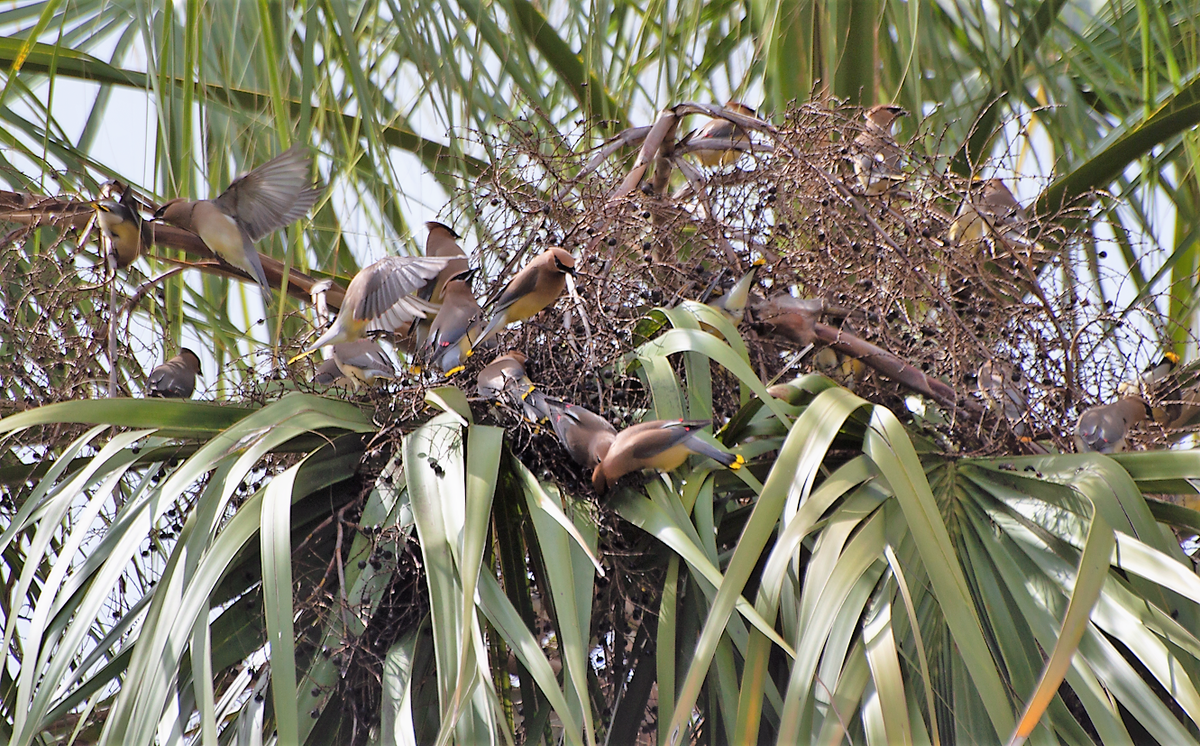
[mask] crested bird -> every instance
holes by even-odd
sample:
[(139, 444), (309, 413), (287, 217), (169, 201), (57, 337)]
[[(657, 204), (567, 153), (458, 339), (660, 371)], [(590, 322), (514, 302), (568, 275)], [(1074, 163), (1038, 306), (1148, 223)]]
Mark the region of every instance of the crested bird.
[[(744, 128), (725, 118), (716, 117), (711, 119), (693, 134), (684, 137), (684, 141), (694, 143), (705, 139), (720, 140), (728, 140), (749, 145), (750, 139)], [(732, 148), (720, 150), (703, 149), (694, 151), (697, 158), (704, 166), (710, 167), (723, 166), (734, 163), (743, 153), (742, 149)], [(725, 108), (736, 113), (751, 117), (757, 116), (756, 111), (750, 107), (736, 101), (731, 100), (725, 103)]]
[(312, 384), (323, 386), (329, 386), (348, 381), (341, 372), (335, 359), (332, 357), (323, 361), (315, 370), (312, 380)]
[(373, 340), (361, 339), (356, 341), (333, 344), (331, 357), (342, 376), (355, 385), (371, 385), (377, 379), (395, 379), (395, 369), (390, 359), (380, 345)]
[(143, 251), (149, 248), (153, 240), (152, 230), (140, 213), (132, 189), (126, 188), (119, 201), (103, 199), (93, 202), (102, 234), (108, 241), (108, 261), (118, 269), (127, 267), (134, 262)]
[(865, 125), (863, 130), (852, 142), (850, 159), (863, 194), (872, 195), (882, 194), (906, 179), (902, 169), (902, 152), (893, 135), (893, 129), (896, 119), (907, 115), (907, 111), (897, 105), (882, 104), (869, 107), (863, 114)]
[(1075, 438), (1077, 452), (1088, 452), (1111, 453), (1123, 451), (1126, 446), (1126, 437), (1130, 428), (1147, 418), (1147, 407), (1143, 400), (1133, 397), (1123, 397), (1110, 404), (1091, 407), (1081, 414), (1076, 425)]
[(1139, 377), (1131, 381), (1124, 381), (1117, 385), (1117, 396), (1136, 396), (1144, 399), (1153, 396), (1158, 385), (1170, 377), (1178, 366), (1181, 358), (1172, 351), (1167, 351), (1160, 360), (1149, 365), (1142, 371)]
[(616, 435), (603, 458), (593, 471), (592, 482), (597, 494), (602, 495), (625, 474), (646, 469), (669, 471), (679, 467), (691, 453), (711, 458), (729, 469), (739, 469), (745, 462), (743, 457), (718, 449), (698, 437), (695, 432), (710, 425), (711, 421), (654, 420), (626, 428)]
[(537, 389), (527, 375), (525, 366), (527, 359), (525, 354), (516, 350), (511, 350), (495, 359), (479, 372), (476, 379), (477, 393), (486, 399), (498, 401), (503, 400), (515, 407), (520, 407), (525, 418), (532, 422), (539, 422), (551, 416), (550, 408), (543, 393)]
[(1027, 234), (1029, 223), (1027, 213), (1001, 179), (992, 178), (984, 180), (978, 178), (972, 182), (966, 195), (958, 207), (946, 235), (951, 243), (966, 243), (987, 236), (999, 236), (1004, 239), (1022, 245), (1030, 244)]
[(446, 283), (439, 310), (430, 327), (423, 349), (430, 362), (448, 376), (461, 371), (466, 360), (472, 353), (474, 339), (478, 336), (482, 313), (467, 281), (474, 270), (467, 270)]
[(237, 178), (216, 199), (202, 200), (172, 199), (155, 212), (154, 218), (197, 234), (208, 248), (225, 261), (251, 275), (261, 286), (265, 304), (271, 301), (270, 286), (254, 243), (270, 233), (302, 218), (316, 202), (320, 191), (311, 186), (311, 164), (304, 145), (296, 145), (246, 174)]
[(722, 313), (735, 326), (743, 320), (744, 311), (753, 285), (758, 268), (765, 264), (765, 260), (759, 258), (753, 262), (749, 270), (726, 293), (714, 300), (710, 301), (708, 305)]
[(1019, 436), (1025, 435), (1027, 429), (1022, 419), (1029, 409), (1027, 397), (1017, 383), (1020, 379), (1015, 373), (1008, 370), (1006, 366), (988, 361), (979, 368), (977, 375), (977, 385), (979, 394), (990, 409), (999, 413), (1010, 422), (1014, 433)]
[(436, 308), (411, 294), (440, 272), (451, 259), (445, 257), (386, 257), (359, 271), (349, 283), (338, 314), (331, 326), (318, 339), (289, 361), (294, 362), (327, 345), (359, 340), (366, 332), (379, 331), (394, 332), (406, 328), (412, 321), (436, 312)]
[(196, 377), (201, 371), (200, 359), (196, 353), (184, 347), (180, 353), (153, 369), (149, 375), (146, 395), (150, 397), (177, 398), (187, 399), (193, 395)]
[(425, 226), (429, 230), (424, 252), (427, 257), (451, 257), (452, 261), (442, 270), (436, 278), (430, 281), (418, 292), (418, 296), (435, 304), (440, 303), (445, 286), (448, 282), (469, 269), (467, 256), (457, 242), (460, 237), (451, 227), (435, 221), (426, 221)]
[(608, 421), (584, 407), (555, 400), (547, 400), (549, 408), (551, 424), (564, 447), (574, 461), (585, 468), (592, 469), (601, 462), (607, 453), (617, 433), (615, 429)]
[(570, 253), (559, 247), (552, 247), (535, 257), (507, 284), (492, 308), (493, 316), (477, 340), (476, 345), (488, 339), (496, 332), (509, 324), (528, 319), (554, 302), (566, 287), (566, 274), (575, 275), (575, 259)]

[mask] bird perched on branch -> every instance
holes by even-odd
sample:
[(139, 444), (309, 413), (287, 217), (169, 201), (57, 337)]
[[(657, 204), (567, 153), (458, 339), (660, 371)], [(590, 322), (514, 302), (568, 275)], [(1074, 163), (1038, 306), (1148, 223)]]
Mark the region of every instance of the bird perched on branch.
[(359, 340), (366, 332), (377, 331), (393, 332), (406, 328), (415, 319), (436, 313), (437, 308), (411, 294), (440, 272), (452, 260), (447, 257), (386, 257), (357, 272), (346, 291), (338, 314), (330, 328), (308, 347), (290, 361), (294, 362), (327, 345)]
[(862, 192), (868, 195), (880, 195), (904, 181), (902, 152), (893, 135), (893, 129), (896, 119), (907, 115), (907, 111), (897, 105), (881, 104), (868, 108), (863, 114), (865, 125), (863, 131), (852, 141), (850, 158)]
[(103, 199), (93, 202), (102, 234), (107, 241), (108, 247), (107, 258), (111, 268), (123, 269), (132, 264), (142, 252), (148, 249), (153, 240), (152, 230), (140, 213), (136, 197), (132, 189), (126, 187), (118, 200)]
[(957, 209), (953, 220), (946, 234), (951, 243), (967, 243), (986, 236), (999, 237), (1008, 242), (1020, 246), (1032, 245), (1028, 235), (1030, 224), (1027, 213), (1000, 178), (977, 179), (972, 182), (966, 195)]
[(584, 407), (555, 400), (547, 400), (552, 426), (567, 452), (575, 462), (588, 469), (592, 469), (598, 465), (607, 453), (617, 433), (615, 429), (608, 421)]
[(735, 326), (743, 320), (744, 313), (758, 268), (765, 264), (765, 260), (759, 258), (753, 262), (750, 268), (729, 291), (716, 299), (709, 302), (708, 305), (722, 313)]
[(357, 388), (360, 385), (371, 385), (378, 379), (390, 380), (395, 378), (395, 369), (387, 354), (376, 341), (363, 339), (333, 345), (331, 358), (341, 375)]
[(1075, 440), (1077, 452), (1088, 452), (1111, 453), (1123, 451), (1126, 447), (1126, 439), (1129, 429), (1144, 420), (1148, 416), (1147, 406), (1143, 400), (1133, 397), (1124, 397), (1110, 404), (1092, 407), (1084, 411), (1080, 416), (1076, 425)]
[[(740, 126), (725, 118), (716, 117), (711, 119), (698, 130), (684, 137), (681, 143), (699, 143), (705, 140), (726, 140), (747, 145), (751, 144), (748, 133)], [(743, 154), (743, 150), (736, 148), (726, 149), (699, 149), (694, 152), (700, 162), (707, 167), (725, 166), (733, 163)], [(736, 101), (731, 100), (726, 103), (724, 109), (750, 117), (757, 117), (756, 111), (750, 107)]]
[(735, 471), (745, 463), (744, 457), (720, 450), (698, 437), (695, 432), (710, 425), (711, 421), (655, 420), (636, 425), (621, 431), (615, 437), (603, 458), (593, 471), (592, 482), (597, 494), (602, 495), (624, 475), (646, 469), (669, 471), (679, 467), (691, 453), (710, 458)]
[(1027, 429), (1022, 419), (1029, 410), (1028, 400), (1024, 391), (1018, 386), (1019, 376), (1004, 365), (987, 361), (979, 369), (977, 375), (978, 392), (989, 408), (1000, 414), (1011, 423), (1013, 432), (1018, 436), (1026, 435)]
[(448, 376), (461, 371), (466, 360), (472, 353), (473, 341), (479, 336), (482, 312), (467, 282), (474, 270), (467, 270), (446, 283), (439, 310), (431, 325), (423, 347), (424, 353), (431, 363)]
[(153, 369), (148, 378), (147, 396), (167, 398), (190, 398), (194, 392), (196, 376), (201, 372), (201, 364), (198, 355), (190, 349), (183, 348), (180, 353)]
[(531, 422), (539, 422), (551, 416), (550, 408), (543, 393), (537, 389), (527, 375), (525, 365), (527, 358), (525, 354), (515, 349), (498, 357), (481, 370), (477, 376), (477, 393), (484, 398), (497, 401), (504, 401), (513, 406), (521, 409), (525, 418)]
[(508, 283), (492, 308), (493, 316), (475, 344), (478, 345), (509, 324), (528, 319), (554, 302), (566, 287), (566, 274), (575, 275), (575, 258), (562, 248), (552, 247), (535, 257)]
[(1117, 387), (1117, 395), (1122, 396), (1134, 396), (1147, 399), (1153, 396), (1158, 385), (1170, 377), (1178, 366), (1180, 359), (1178, 355), (1172, 351), (1167, 351), (1160, 360), (1149, 365), (1144, 369), (1138, 378), (1121, 382)]
[(155, 214), (154, 218), (197, 234), (209, 249), (226, 262), (246, 272), (260, 284), (266, 304), (271, 301), (270, 286), (254, 243), (270, 233), (302, 218), (316, 202), (320, 192), (311, 186), (311, 163), (304, 146), (296, 145), (264, 164), (233, 181), (225, 191), (213, 200), (173, 199), (162, 206)]

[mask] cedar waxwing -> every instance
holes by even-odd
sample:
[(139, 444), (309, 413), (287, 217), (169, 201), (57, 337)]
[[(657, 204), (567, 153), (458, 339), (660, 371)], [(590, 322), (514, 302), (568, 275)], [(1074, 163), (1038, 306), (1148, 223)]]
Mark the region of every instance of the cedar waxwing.
[(1162, 359), (1146, 367), (1138, 378), (1131, 381), (1124, 381), (1117, 385), (1117, 396), (1135, 396), (1145, 398), (1152, 396), (1157, 385), (1168, 378), (1175, 370), (1179, 363), (1180, 359), (1176, 353), (1169, 351), (1164, 354)]
[(1023, 436), (1027, 429), (1022, 419), (1029, 409), (1026, 395), (1018, 386), (1019, 376), (1006, 370), (1004, 366), (989, 361), (982, 365), (977, 374), (977, 385), (980, 396), (991, 410), (999, 413), (1010, 422), (1014, 433), (1019, 436)]
[(477, 393), (484, 398), (497, 401), (503, 398), (514, 407), (520, 407), (525, 418), (532, 422), (539, 422), (552, 416), (545, 395), (536, 388), (526, 374), (525, 365), (527, 358), (521, 351), (513, 350), (496, 358), (478, 373), (477, 380)]
[(391, 333), (408, 328), (411, 321), (436, 312), (435, 307), (411, 294), (437, 275), (451, 259), (443, 257), (386, 257), (358, 272), (351, 281), (345, 293), (339, 313), (330, 328), (313, 343), (288, 363), (294, 362), (327, 345), (358, 340), (367, 332), (380, 330)]
[(946, 235), (951, 243), (964, 243), (976, 240), (986, 235), (993, 236), (998, 235), (1004, 239), (1022, 245), (1029, 245), (1027, 234), (1029, 222), (1026, 212), (1001, 179), (993, 178), (985, 180), (975, 180), (968, 189), (968, 193), (957, 209), (952, 223)]
[(337, 384), (344, 384), (348, 381), (342, 374), (335, 359), (331, 357), (320, 364), (315, 371), (312, 381), (313, 384), (323, 386), (331, 386)]
[(474, 339), (478, 336), (482, 313), (467, 281), (472, 270), (468, 270), (446, 284), (440, 308), (430, 327), (428, 337), (424, 343), (424, 349), (432, 364), (448, 376), (452, 375), (462, 370), (465, 360), (471, 355)]
[(581, 406), (554, 400), (547, 400), (552, 425), (564, 447), (575, 462), (588, 469), (592, 469), (600, 463), (607, 453), (616, 435), (616, 430), (607, 420)]
[(1124, 397), (1111, 404), (1092, 407), (1086, 410), (1081, 414), (1077, 423), (1075, 437), (1076, 446), (1079, 453), (1088, 452), (1111, 453), (1123, 451), (1126, 446), (1126, 436), (1130, 428), (1145, 419), (1147, 415), (1147, 408), (1143, 400), (1132, 397)]
[(750, 292), (754, 284), (755, 275), (759, 267), (765, 265), (765, 260), (760, 258), (754, 261), (749, 269), (730, 290), (718, 298), (709, 302), (709, 306), (719, 311), (736, 326), (742, 321)]
[(418, 296), (435, 304), (441, 303), (442, 295), (447, 283), (469, 269), (467, 256), (457, 242), (460, 236), (445, 224), (428, 220), (425, 225), (429, 231), (424, 253), (428, 257), (451, 257), (452, 259), (435, 279), (429, 282), (418, 292)]
[(179, 354), (153, 369), (149, 375), (146, 396), (151, 397), (178, 398), (189, 399), (194, 392), (196, 376), (200, 373), (200, 360), (196, 353), (184, 347)]
[(363, 339), (355, 341), (342, 343), (333, 345), (331, 358), (342, 375), (356, 387), (360, 384), (369, 386), (377, 379), (395, 379), (395, 370), (391, 361), (378, 343), (372, 340)]
[(745, 462), (744, 457), (720, 450), (697, 437), (693, 432), (709, 425), (710, 421), (656, 420), (635, 425), (622, 431), (616, 435), (603, 459), (593, 470), (592, 482), (597, 494), (602, 495), (621, 477), (632, 472), (648, 469), (670, 471), (678, 467), (693, 453), (713, 459), (730, 469), (739, 469)]
[(769, 334), (780, 337), (802, 348), (814, 344), (816, 340), (815, 326), (825, 307), (823, 301), (816, 299), (796, 299), (785, 293), (780, 293), (767, 300), (756, 300), (752, 305), (752, 314), (757, 325), (767, 328)]
[(155, 214), (154, 218), (197, 234), (209, 249), (226, 262), (249, 273), (261, 286), (265, 302), (269, 305), (271, 298), (270, 287), (257, 252), (253, 244), (270, 233), (302, 218), (316, 202), (320, 192), (311, 186), (311, 164), (304, 145), (296, 145), (250, 172), (237, 178), (216, 199), (191, 201), (184, 199), (174, 199), (163, 205)]
[[(749, 136), (743, 128), (726, 119), (717, 117), (711, 119), (691, 136), (684, 138), (688, 142), (694, 142), (704, 139), (730, 140), (739, 143), (750, 143)], [(695, 154), (700, 162), (707, 167), (725, 166), (733, 163), (745, 152), (738, 149), (728, 149), (726, 150), (696, 150)], [(741, 103), (730, 100), (725, 105), (726, 109), (751, 117), (757, 116), (755, 110)]]
[(898, 118), (908, 114), (903, 108), (893, 105), (881, 104), (869, 108), (862, 114), (866, 123), (864, 129), (854, 140), (851, 146), (851, 161), (860, 186), (864, 194), (871, 195), (882, 194), (906, 179), (902, 169), (902, 152), (893, 135), (893, 125)]
[(126, 189), (119, 201), (107, 199), (94, 202), (97, 213), (97, 220), (108, 245), (108, 259), (118, 269), (127, 267), (134, 262), (143, 251), (149, 248), (152, 242), (152, 231), (140, 213), (132, 189)]
[(489, 338), (496, 332), (509, 324), (528, 319), (553, 303), (565, 288), (567, 274), (575, 275), (575, 258), (562, 248), (553, 247), (541, 253), (526, 265), (506, 286), (492, 308), (493, 316), (475, 344), (480, 343)]
[(853, 391), (858, 381), (866, 375), (866, 365), (859, 359), (838, 352), (831, 347), (825, 346), (817, 350), (813, 358), (813, 367), (819, 372), (835, 381), (844, 388)]

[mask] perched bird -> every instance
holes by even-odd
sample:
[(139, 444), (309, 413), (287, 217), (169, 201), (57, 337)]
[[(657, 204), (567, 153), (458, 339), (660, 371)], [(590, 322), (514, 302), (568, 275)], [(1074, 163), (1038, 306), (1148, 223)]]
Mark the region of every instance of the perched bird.
[(880, 104), (869, 108), (862, 114), (866, 123), (863, 130), (852, 142), (850, 159), (863, 194), (872, 195), (882, 194), (906, 179), (902, 169), (902, 152), (893, 135), (894, 122), (908, 113), (904, 109), (896, 105)]
[(1020, 378), (1015, 372), (1011, 372), (1001, 365), (990, 361), (984, 363), (977, 372), (978, 393), (990, 409), (1002, 414), (1012, 425), (1013, 432), (1019, 436), (1025, 435), (1027, 429), (1022, 419), (1029, 409), (1027, 397), (1018, 385)]
[(1133, 397), (1123, 397), (1110, 404), (1092, 407), (1084, 411), (1080, 416), (1076, 426), (1075, 441), (1078, 452), (1114, 453), (1125, 450), (1127, 434), (1130, 428), (1139, 423), (1147, 417), (1147, 407), (1143, 400)]
[(177, 398), (189, 399), (194, 392), (195, 380), (201, 369), (200, 360), (196, 353), (184, 347), (179, 354), (153, 369), (149, 375), (146, 395), (150, 397)]
[(395, 379), (394, 366), (384, 350), (374, 340), (363, 340), (333, 344), (331, 358), (343, 377), (350, 381), (356, 387), (360, 385), (371, 385), (377, 379)]
[(448, 376), (462, 370), (464, 361), (472, 354), (473, 341), (479, 335), (482, 312), (467, 282), (473, 270), (468, 270), (446, 284), (440, 308), (430, 327), (428, 337), (424, 343), (423, 349), (430, 362)]
[(720, 450), (697, 437), (694, 432), (709, 425), (711, 421), (655, 420), (635, 425), (618, 433), (613, 440), (606, 454), (593, 471), (592, 482), (597, 494), (603, 494), (624, 475), (645, 469), (669, 471), (679, 467), (692, 453), (714, 459), (729, 469), (739, 469), (745, 462), (744, 457)]
[(796, 299), (785, 293), (780, 293), (764, 301), (759, 299), (751, 304), (752, 315), (756, 326), (772, 336), (776, 336), (791, 342), (801, 348), (814, 344), (816, 340), (815, 325), (825, 311), (825, 303), (819, 299)]
[(348, 380), (342, 374), (335, 359), (331, 357), (320, 364), (314, 373), (312, 381), (313, 385), (328, 386), (344, 383)]
[(386, 257), (357, 272), (345, 292), (339, 313), (330, 328), (308, 347), (289, 362), (295, 362), (326, 345), (359, 340), (366, 332), (377, 331), (395, 332), (406, 329), (414, 319), (425, 317), (436, 312), (435, 307), (411, 294), (437, 275), (451, 259), (444, 257)]
[(271, 302), (270, 287), (259, 256), (253, 244), (267, 235), (303, 217), (316, 202), (320, 190), (311, 187), (311, 164), (303, 145), (296, 145), (250, 172), (234, 180), (225, 191), (213, 200), (198, 200), (174, 199), (163, 205), (155, 214), (154, 218), (197, 234), (209, 249), (226, 262), (250, 274), (261, 286), (265, 302)]
[(440, 303), (445, 286), (448, 282), (469, 269), (467, 256), (457, 242), (460, 236), (448, 226), (434, 221), (427, 221), (425, 225), (429, 231), (424, 253), (428, 257), (451, 257), (452, 259), (435, 279), (429, 282), (418, 292), (418, 296), (435, 304)]
[(527, 375), (525, 365), (527, 358), (525, 354), (519, 351), (513, 350), (496, 358), (479, 372), (476, 381), (478, 394), (487, 399), (499, 401), (503, 400), (515, 407), (520, 407), (525, 418), (532, 422), (539, 422), (550, 417), (551, 413), (547, 400), (543, 393), (537, 389)]
[(575, 258), (562, 248), (552, 247), (535, 257), (508, 283), (492, 308), (493, 316), (476, 342), (478, 344), (489, 338), (496, 332), (509, 324), (528, 319), (554, 302), (565, 288), (567, 274), (575, 275)]
[(709, 302), (708, 305), (722, 313), (730, 322), (736, 325), (742, 321), (749, 294), (754, 284), (755, 275), (759, 267), (765, 265), (765, 260), (760, 258), (754, 261), (749, 269), (730, 290), (718, 298)]
[(972, 182), (965, 197), (958, 207), (947, 235), (951, 243), (967, 243), (986, 236), (999, 236), (1008, 241), (1023, 245), (1030, 244), (1027, 234), (1029, 222), (1026, 212), (1001, 179), (992, 178), (985, 180), (978, 179)]
[(136, 198), (132, 190), (127, 188), (122, 195), (119, 201), (104, 199), (94, 202), (101, 233), (107, 240), (109, 265), (119, 269), (130, 266), (144, 250), (148, 249), (153, 240), (151, 227), (143, 219), (138, 209)]
[(1167, 351), (1160, 360), (1147, 366), (1138, 378), (1131, 381), (1124, 381), (1117, 385), (1117, 395), (1122, 396), (1136, 396), (1144, 399), (1153, 396), (1159, 384), (1169, 378), (1179, 365), (1180, 357), (1172, 351)]
[(617, 433), (614, 427), (605, 419), (581, 406), (554, 400), (547, 400), (549, 407), (551, 423), (557, 435), (570, 456), (577, 463), (590, 470), (600, 463), (607, 453)]
[[(685, 137), (683, 141), (694, 143), (704, 139), (727, 140), (748, 145), (751, 141), (745, 130), (728, 119), (714, 117), (693, 134)], [(699, 161), (706, 167), (724, 166), (734, 163), (743, 153), (741, 149), (732, 148), (720, 150), (703, 149), (694, 151)], [(755, 109), (730, 99), (725, 105), (725, 109), (747, 116), (753, 117), (757, 116)]]

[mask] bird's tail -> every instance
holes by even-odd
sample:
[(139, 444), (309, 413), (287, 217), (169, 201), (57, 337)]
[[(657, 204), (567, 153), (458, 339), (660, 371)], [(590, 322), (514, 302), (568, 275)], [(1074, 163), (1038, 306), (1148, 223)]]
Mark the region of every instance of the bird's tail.
[(719, 449), (696, 436), (692, 436), (687, 443), (687, 448), (696, 454), (710, 458), (733, 470), (739, 469), (745, 462), (744, 458), (740, 455), (730, 453)]
[(536, 423), (551, 419), (552, 411), (548, 398), (532, 384), (523, 383), (515, 386), (510, 391), (510, 396), (515, 395), (514, 406), (520, 406), (525, 418), (532, 422)]

